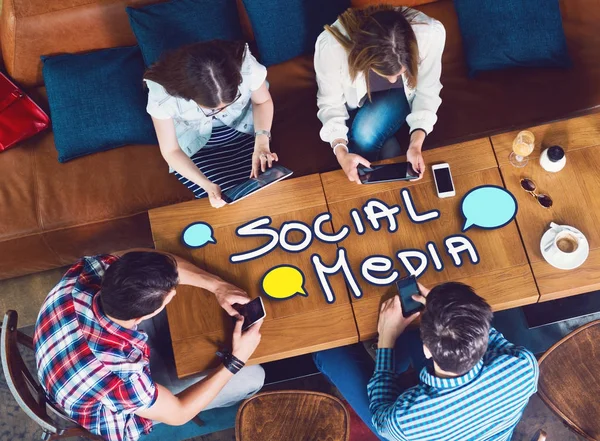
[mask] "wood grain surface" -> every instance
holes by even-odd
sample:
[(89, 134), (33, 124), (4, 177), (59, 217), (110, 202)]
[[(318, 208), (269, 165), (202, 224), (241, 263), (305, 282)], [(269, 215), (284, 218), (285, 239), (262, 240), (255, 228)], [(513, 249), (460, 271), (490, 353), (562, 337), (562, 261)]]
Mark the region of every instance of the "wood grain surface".
[[(501, 135), (491, 138), (497, 155), (506, 188), (512, 192), (518, 200), (519, 208), (516, 219), (541, 296), (540, 300), (545, 301), (600, 289), (600, 115), (596, 114), (533, 128), (531, 130), (536, 136), (536, 149), (529, 162), (524, 168), (516, 168), (503, 159), (508, 155), (508, 146), (516, 133)], [(550, 222), (570, 225), (579, 229), (586, 237), (590, 246), (590, 255), (584, 264), (576, 269), (567, 271), (554, 268), (545, 261), (541, 253), (540, 242), (542, 235), (549, 227)], [(565, 168), (557, 173), (546, 172), (539, 164), (540, 141), (543, 146), (559, 144), (565, 149), (567, 161)], [(549, 195), (553, 201), (553, 206), (549, 209), (542, 208), (533, 197), (521, 188), (520, 183), (521, 178), (530, 178), (536, 183), (538, 192)]]
[(335, 397), (318, 392), (306, 391), (276, 391), (258, 394), (244, 402), (239, 408), (236, 420), (236, 441), (342, 441), (348, 441), (350, 434), (350, 416), (343, 403)]
[(538, 392), (543, 401), (572, 429), (586, 439), (591, 441), (600, 439), (600, 401), (598, 397), (600, 393), (600, 378), (597, 374), (600, 370), (600, 320), (596, 320), (577, 329), (550, 348), (539, 360), (540, 370)]
[[(240, 237), (236, 235), (236, 228), (255, 218), (267, 215), (272, 219), (271, 225), (278, 230), (284, 221), (296, 220), (311, 224), (317, 215), (327, 210), (319, 176), (315, 175), (284, 181), (262, 191), (259, 196), (251, 197), (232, 205), (217, 210), (210, 207), (207, 200), (199, 200), (149, 211), (156, 248), (188, 259), (203, 268), (243, 288), (253, 298), (262, 295), (267, 315), (261, 330), (264, 338), (249, 364), (264, 362), (357, 342), (357, 330), (343, 278), (340, 274), (329, 279), (337, 298), (333, 306), (326, 302), (314, 274), (310, 258), (315, 252), (325, 260), (334, 260), (337, 246), (315, 240), (307, 250), (299, 253), (289, 253), (279, 248), (259, 259), (237, 264), (229, 262), (229, 255), (255, 249), (268, 241), (265, 237)], [(178, 376), (185, 376), (205, 370), (218, 362), (215, 356), (216, 348), (230, 345), (232, 321), (218, 305), (213, 295), (193, 287), (180, 287), (176, 296), (167, 308)], [(261, 293), (260, 282), (264, 274), (271, 268), (283, 264), (294, 265), (305, 274), (304, 287), (309, 296), (296, 296), (287, 300), (273, 300)], [(181, 245), (180, 236), (186, 226), (197, 221), (204, 221), (212, 226), (217, 243), (193, 250)], [(291, 232), (288, 236), (290, 243), (302, 240), (302, 233)], [(332, 232), (331, 224), (327, 223), (323, 229)]]
[[(463, 253), (464, 264), (457, 268), (445, 249), (444, 240), (448, 235), (461, 234), (464, 219), (460, 211), (461, 198), (471, 189), (484, 184), (504, 186), (489, 141), (482, 140), (424, 152), (426, 164), (434, 164), (444, 158), (450, 165), (456, 189), (456, 197), (438, 199), (430, 172), (421, 181), (359, 186), (348, 181), (342, 172), (336, 171), (322, 175), (326, 196), (336, 232), (344, 225), (353, 225), (349, 210), (356, 209), (360, 211), (367, 201), (374, 198), (384, 202), (389, 206), (401, 206), (401, 212), (397, 215), (398, 229), (393, 233), (389, 233), (387, 220), (377, 232), (365, 221), (366, 231), (362, 236), (354, 232), (339, 245), (346, 249), (353, 272), (364, 290), (361, 298), (351, 298), (361, 340), (376, 336), (377, 317), (381, 300), (396, 294), (395, 286), (378, 287), (368, 283), (361, 276), (361, 263), (370, 256), (379, 255), (390, 257), (402, 278), (408, 274), (395, 255), (400, 251), (411, 249), (426, 251), (427, 242), (434, 242), (444, 264), (444, 269), (438, 272), (431, 265), (420, 280), (425, 285), (431, 286), (448, 281), (459, 281), (469, 284), (497, 310), (538, 302), (538, 294), (515, 222), (496, 230), (469, 229), (465, 234), (474, 244), (480, 257), (480, 262), (474, 266)], [(409, 189), (417, 210), (421, 213), (436, 209), (440, 211), (440, 218), (419, 224), (413, 223), (410, 219), (400, 193), (404, 186)]]

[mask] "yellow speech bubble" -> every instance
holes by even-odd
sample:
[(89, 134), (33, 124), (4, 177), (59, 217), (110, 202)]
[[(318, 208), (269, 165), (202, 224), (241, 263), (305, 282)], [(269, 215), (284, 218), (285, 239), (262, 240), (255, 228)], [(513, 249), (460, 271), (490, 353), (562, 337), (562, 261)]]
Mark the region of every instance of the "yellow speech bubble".
[(263, 277), (262, 282), (262, 289), (268, 296), (274, 299), (281, 300), (290, 298), (296, 295), (308, 296), (303, 287), (304, 281), (304, 276), (301, 270), (294, 266), (290, 265), (281, 265), (270, 269)]

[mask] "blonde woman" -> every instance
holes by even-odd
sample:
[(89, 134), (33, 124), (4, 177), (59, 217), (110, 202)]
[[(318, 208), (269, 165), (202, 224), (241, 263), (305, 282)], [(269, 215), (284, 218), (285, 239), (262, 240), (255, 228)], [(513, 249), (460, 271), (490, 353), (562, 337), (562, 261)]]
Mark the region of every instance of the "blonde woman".
[(407, 153), (408, 160), (421, 177), (426, 168), (421, 151), (426, 136), (432, 131), (437, 119), (436, 113), (441, 103), (440, 92), (441, 59), (445, 43), (445, 29), (441, 23), (416, 10), (381, 5), (360, 9), (347, 9), (332, 26), (326, 26), (317, 41), (314, 62), (318, 86), (318, 116), (323, 125), (320, 134), (323, 141), (329, 143), (342, 168), (350, 180), (360, 184), (356, 168), (360, 164), (369, 167), (371, 161), (397, 155), (400, 149), (394, 135), (405, 122), (410, 126), (410, 143)]

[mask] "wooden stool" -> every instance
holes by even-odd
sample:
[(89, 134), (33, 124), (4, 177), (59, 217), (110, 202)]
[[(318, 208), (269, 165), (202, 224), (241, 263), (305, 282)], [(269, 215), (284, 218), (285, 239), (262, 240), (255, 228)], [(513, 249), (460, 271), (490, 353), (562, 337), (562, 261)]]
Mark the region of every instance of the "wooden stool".
[(343, 403), (335, 397), (322, 393), (307, 391), (277, 391), (258, 394), (242, 403), (238, 411), (236, 422), (236, 441), (255, 441), (259, 440), (280, 441), (347, 441), (349, 437), (349, 414)]
[(538, 393), (547, 406), (563, 420), (568, 427), (586, 439), (592, 441), (600, 441), (600, 320), (595, 320), (575, 330), (551, 347), (539, 360), (540, 374)]

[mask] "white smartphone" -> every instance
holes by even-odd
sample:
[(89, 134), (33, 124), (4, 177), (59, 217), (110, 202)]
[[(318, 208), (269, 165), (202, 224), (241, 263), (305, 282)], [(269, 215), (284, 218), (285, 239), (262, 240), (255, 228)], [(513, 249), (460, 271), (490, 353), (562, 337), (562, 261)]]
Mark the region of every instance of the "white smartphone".
[(443, 198), (452, 197), (456, 195), (452, 177), (450, 171), (449, 164), (445, 163), (440, 164), (432, 165), (432, 169), (434, 177), (437, 193), (439, 198)]
[(236, 309), (242, 316), (244, 320), (242, 327), (242, 331), (246, 330), (266, 317), (266, 311), (261, 297), (257, 297), (248, 303), (244, 305), (234, 305), (234, 309)]

